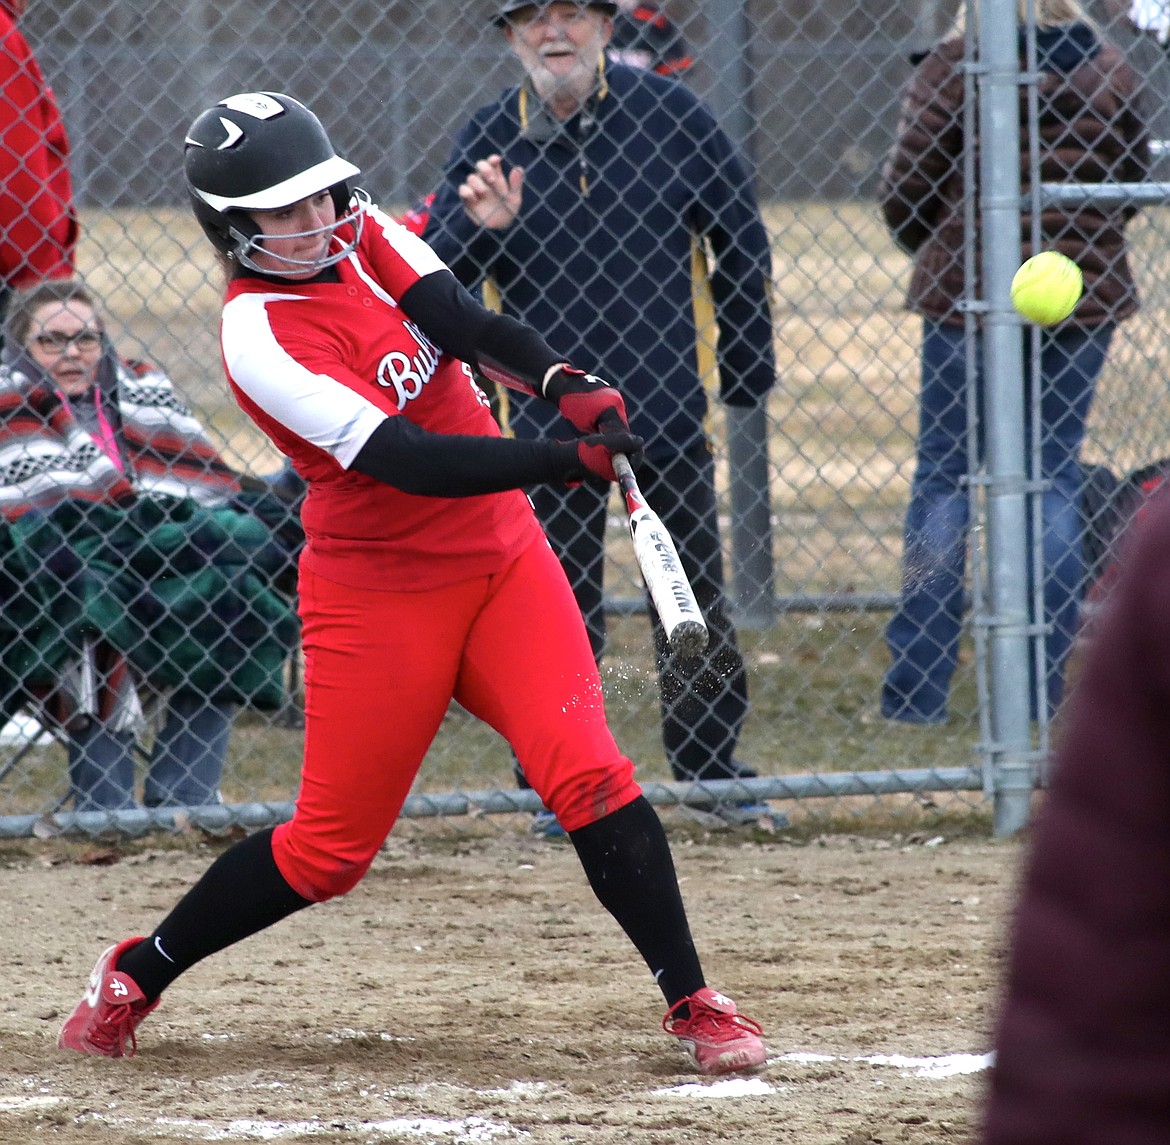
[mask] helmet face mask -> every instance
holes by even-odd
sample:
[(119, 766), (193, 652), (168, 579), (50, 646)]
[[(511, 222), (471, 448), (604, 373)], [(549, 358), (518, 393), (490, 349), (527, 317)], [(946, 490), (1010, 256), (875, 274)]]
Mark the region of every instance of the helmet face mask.
[[(248, 219), (250, 234), (230, 225), (230, 233), (237, 242), (231, 254), (244, 266), (268, 275), (285, 276), (311, 275), (344, 259), (356, 248), (362, 232), (366, 210), (370, 204), (369, 196), (362, 189), (355, 189), (344, 210), (339, 212), (335, 222), (312, 230), (271, 236), (265, 235), (253, 219)], [(345, 242), (338, 237), (340, 248), (319, 258), (307, 261), (277, 254), (264, 247), (265, 238), (278, 237), (282, 240), (326, 236), (331, 239), (341, 226), (353, 226), (353, 237)], [(343, 183), (331, 188), (336, 205), (339, 190), (344, 193), (347, 187)], [(261, 254), (269, 261), (262, 265), (255, 261), (255, 254)]]
[[(288, 96), (268, 91), (232, 95), (202, 113), (192, 124), (185, 139), (184, 166), (191, 206), (207, 237), (217, 249), (256, 271), (283, 276), (306, 276), (344, 259), (357, 245), (369, 199), (362, 192), (351, 195), (348, 180), (360, 173), (358, 168), (336, 155), (322, 124), (308, 108)], [(260, 252), (269, 260), (275, 257), (264, 250), (261, 230), (252, 213), (284, 208), (329, 189), (339, 218), (319, 231), (332, 235), (340, 227), (353, 226), (353, 238), (314, 262), (286, 259), (288, 269), (256, 264), (253, 257)]]

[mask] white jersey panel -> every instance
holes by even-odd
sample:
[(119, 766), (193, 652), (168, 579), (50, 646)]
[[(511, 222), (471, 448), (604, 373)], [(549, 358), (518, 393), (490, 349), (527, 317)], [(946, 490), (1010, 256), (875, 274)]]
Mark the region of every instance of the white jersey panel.
[(424, 240), (407, 229), (379, 208), (373, 206), (367, 210), (367, 224), (374, 223), (385, 240), (403, 260), (420, 278), (439, 270), (449, 269), (443, 261)]
[(270, 294), (243, 294), (231, 300), (223, 309), (221, 339), (226, 366), (233, 382), (267, 415), (309, 443), (329, 454), (346, 470), (374, 431), (388, 415), (348, 386), (327, 375), (309, 370), (286, 351), (273, 333), (265, 307), (268, 302), (312, 304), (312, 300), (299, 295), (274, 293)]

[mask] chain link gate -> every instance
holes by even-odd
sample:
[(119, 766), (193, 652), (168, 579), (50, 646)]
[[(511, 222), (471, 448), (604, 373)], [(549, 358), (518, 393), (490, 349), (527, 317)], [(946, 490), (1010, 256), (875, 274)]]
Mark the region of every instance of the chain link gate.
[[(723, 406), (713, 377), (707, 426), (715, 455), (725, 566), (752, 702), (734, 757), (760, 777), (698, 785), (675, 782), (664, 751), (651, 629), (619, 502), (613, 498), (605, 524), (605, 588), (609, 638), (601, 664), (612, 726), (653, 800), (661, 805), (772, 801), (777, 812), (882, 823), (986, 808), (979, 754), (987, 749), (990, 694), (978, 683), (973, 625), (965, 624), (946, 723), (912, 724), (883, 718), (877, 702), (889, 660), (884, 631), (899, 594), (903, 523), (914, 469), (922, 323), (903, 306), (911, 264), (884, 227), (874, 198), (912, 63), (952, 26), (958, 5), (943, 0), (707, 3), (673, 0), (665, 9), (683, 38), (667, 71), (708, 101), (751, 172), (771, 250), (776, 385), (758, 412)], [(439, 185), (452, 142), (473, 111), (519, 80), (521, 71), (492, 20), (497, 6), (326, 0), (309, 14), (273, 0), (33, 0), (19, 24), (56, 94), (71, 146), (70, 169), (82, 228), (76, 262), (120, 357), (157, 363), (246, 488), (233, 510), (254, 516), (283, 460), (231, 402), (223, 380), (216, 335), (223, 278), (183, 198), (182, 133), (197, 112), (233, 91), (283, 90), (306, 102), (323, 120), (338, 151), (363, 169), (359, 184), (392, 213), (402, 213)], [(10, 561), (31, 551), (5, 540), (3, 744), (0, 748), (0, 834), (174, 825), (176, 808), (139, 806), (152, 751), (175, 695), (210, 696), (211, 684), (149, 675), (134, 648), (117, 648), (134, 684), (137, 771), (134, 807), (75, 814), (69, 799), (68, 728), (46, 697), (59, 678), (109, 667), (91, 648), (109, 643), (92, 631), (34, 679), (13, 671), (29, 619), (14, 606), (24, 577), (57, 574)], [(1119, 476), (1162, 458), (1168, 414), (1149, 378), (1162, 357), (1164, 209), (1149, 205), (1130, 227), (1144, 309), (1119, 329), (1097, 390), (1084, 452), (1085, 460)], [(283, 694), (255, 703), (235, 695), (218, 788), (224, 802), (177, 812), (211, 828), (265, 824), (290, 814), (299, 770), (300, 663), (286, 632), (279, 666)], [(407, 817), (536, 810), (540, 801), (515, 786), (510, 752), (494, 734), (453, 705), (406, 808)], [(1166, 89), (1166, 54), (1115, 11), (1094, 10), (1155, 90)], [(252, 596), (284, 618), (296, 586), (263, 566)], [(295, 535), (295, 515), (282, 523), (268, 502), (259, 520)], [(265, 554), (250, 551), (238, 566), (251, 577)], [(704, 328), (700, 360), (717, 350)], [(215, 640), (239, 640), (226, 620)], [(147, 642), (152, 629), (127, 608)]]

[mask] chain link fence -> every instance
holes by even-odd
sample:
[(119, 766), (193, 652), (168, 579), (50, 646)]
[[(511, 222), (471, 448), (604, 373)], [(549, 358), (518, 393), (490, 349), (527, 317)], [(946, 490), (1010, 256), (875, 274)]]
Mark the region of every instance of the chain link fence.
[[(18, 23), (56, 97), (71, 146), (69, 165), (81, 228), (76, 264), (116, 358), (157, 366), (109, 366), (130, 427), (140, 417), (205, 466), (183, 493), (136, 483), (136, 498), (108, 506), (109, 517), (78, 511), (70, 496), (10, 503), (0, 545), (4, 693), (0, 698), (0, 834), (149, 827), (191, 820), (213, 829), (270, 822), (291, 813), (299, 766), (301, 675), (294, 620), (297, 516), (281, 498), (282, 459), (228, 398), (216, 340), (223, 275), (186, 205), (181, 173), (182, 133), (197, 112), (234, 91), (285, 90), (316, 111), (376, 202), (398, 215), (441, 186), (454, 139), (473, 114), (523, 75), (487, 3), (324, 1), (311, 9), (265, 0), (34, 0)], [(697, 368), (705, 369), (724, 567), (751, 702), (739, 736), (726, 729), (737, 778), (686, 782), (667, 747), (655, 643), (618, 499), (603, 513), (606, 639), (601, 662), (611, 723), (653, 800), (678, 815), (740, 805), (757, 827), (812, 815), (881, 823), (987, 812), (984, 775), (997, 679), (979, 671), (986, 506), (977, 483), (968, 603), (944, 722), (885, 719), (878, 701), (890, 660), (885, 636), (902, 580), (903, 528), (915, 463), (923, 321), (904, 307), (912, 260), (888, 233), (877, 200), (882, 165), (895, 138), (904, 86), (921, 55), (953, 26), (958, 6), (949, 0), (672, 2), (665, 9), (674, 31), (642, 21), (617, 66), (652, 66), (704, 99), (739, 152), (757, 198), (771, 256), (771, 315), (776, 382), (757, 415), (720, 402), (708, 294), (699, 288)], [(1083, 451), (1095, 496), (1088, 554), (1108, 564), (1107, 543), (1139, 483), (1126, 476), (1164, 458), (1170, 415), (1164, 396), (1167, 210), (1153, 202), (1128, 227), (1142, 310), (1119, 326), (1097, 386)], [(508, 746), (453, 704), (407, 805), (407, 816), (531, 813), (540, 801), (516, 786)], [(1146, 85), (1156, 180), (1168, 87), (1165, 49), (1114, 6), (1092, 10)], [(102, 733), (130, 744), (133, 775), (103, 785), (84, 773), (85, 739)], [(587, 362), (624, 387), (645, 361)], [(21, 437), (3, 430), (0, 465), (12, 485)], [(1047, 719), (1039, 720), (1034, 751), (1044, 754)], [(973, 99), (957, 127), (973, 132)], [(684, 730), (700, 716), (674, 713)], [(976, 252), (972, 215), (965, 249)], [(980, 337), (969, 318), (968, 347)]]

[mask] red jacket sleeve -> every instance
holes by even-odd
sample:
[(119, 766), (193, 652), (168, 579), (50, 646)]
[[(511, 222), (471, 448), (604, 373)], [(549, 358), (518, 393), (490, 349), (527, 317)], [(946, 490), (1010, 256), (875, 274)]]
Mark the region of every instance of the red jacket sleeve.
[(74, 271), (74, 252), (78, 231), (68, 167), (68, 141), (56, 102), (25, 39), (6, 14), (0, 13), (0, 278), (6, 286), (23, 287), (45, 278), (68, 277)]

